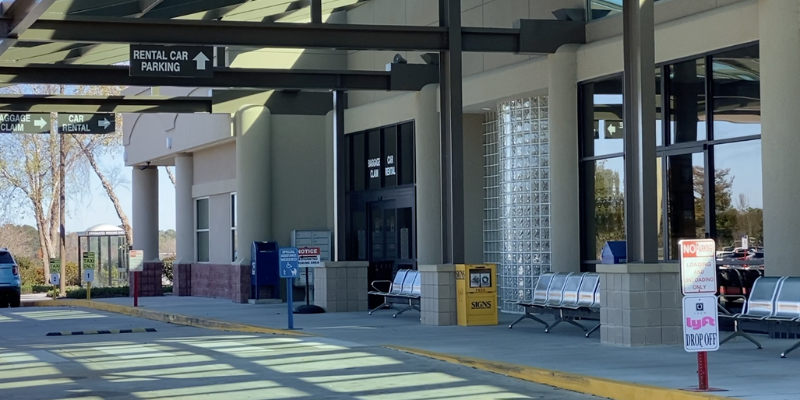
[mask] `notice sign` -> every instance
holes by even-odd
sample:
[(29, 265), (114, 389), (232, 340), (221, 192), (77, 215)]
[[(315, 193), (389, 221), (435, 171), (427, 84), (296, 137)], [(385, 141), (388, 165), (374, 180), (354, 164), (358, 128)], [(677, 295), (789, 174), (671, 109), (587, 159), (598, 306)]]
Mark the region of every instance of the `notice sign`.
[(206, 46), (176, 46), (154, 45), (130, 45), (130, 67), (129, 72), (130, 76), (190, 77), (213, 77), (213, 48)]
[(143, 271), (143, 266), (144, 254), (142, 250), (130, 250), (129, 255), (129, 270), (132, 272), (138, 272)]
[(681, 250), (681, 256), (680, 260), (681, 268), (682, 293), (685, 295), (692, 294), (715, 294), (717, 290), (717, 273), (715, 253), (715, 242), (711, 239), (692, 239), (679, 241), (679, 246)]
[(719, 347), (719, 334), (718, 319), (717, 300), (716, 296), (700, 295), (702, 296), (686, 296), (683, 300), (683, 321), (684, 343), (685, 351), (690, 352), (717, 351)]
[(299, 257), (298, 266), (301, 268), (310, 268), (319, 267), (321, 262), (321, 249), (314, 247), (307, 247), (305, 248), (299, 248), (298, 251)]

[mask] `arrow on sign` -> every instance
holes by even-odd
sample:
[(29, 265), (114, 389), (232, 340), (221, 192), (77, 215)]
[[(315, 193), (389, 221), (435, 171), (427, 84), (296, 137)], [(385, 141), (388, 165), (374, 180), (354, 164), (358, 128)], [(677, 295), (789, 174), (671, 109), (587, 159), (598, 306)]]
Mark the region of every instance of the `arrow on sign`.
[(192, 60), (196, 62), (196, 69), (199, 70), (205, 70), (206, 68), (206, 63), (210, 60), (201, 52)]
[(98, 121), (98, 126), (102, 127), (104, 129), (109, 128), (107, 127), (111, 124), (110, 123), (106, 118), (102, 118), (104, 119)]
[(34, 121), (34, 125), (39, 128), (41, 128), (47, 125), (47, 123), (44, 119), (40, 117), (39, 119)]
[(614, 125), (611, 125), (608, 127), (608, 131), (613, 135), (616, 131), (616, 127)]

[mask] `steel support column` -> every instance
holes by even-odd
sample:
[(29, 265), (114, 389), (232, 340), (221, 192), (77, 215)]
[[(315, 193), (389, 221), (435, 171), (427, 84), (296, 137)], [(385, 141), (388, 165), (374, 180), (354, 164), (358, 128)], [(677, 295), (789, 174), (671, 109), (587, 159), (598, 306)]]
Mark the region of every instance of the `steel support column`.
[(448, 50), (440, 52), (440, 81), (442, 161), (442, 217), (443, 263), (448, 264), (464, 263), (464, 234), (463, 135), (462, 84), (461, 0), (439, 0), (440, 26), (446, 28), (449, 36)]
[(655, 108), (654, 6), (654, 0), (624, 0), (623, 7), (624, 84), (625, 180), (625, 216), (628, 263), (656, 263), (658, 258), (657, 227), (657, 202)]
[(310, 9), (311, 19), (311, 23), (322, 23), (322, 0), (311, 0)]
[(346, 166), (345, 153), (345, 136), (344, 115), (346, 104), (346, 93), (343, 91), (333, 91), (333, 135), (334, 167), (334, 241), (335, 257), (331, 258), (336, 261), (346, 261), (346, 236), (345, 181), (345, 170)]

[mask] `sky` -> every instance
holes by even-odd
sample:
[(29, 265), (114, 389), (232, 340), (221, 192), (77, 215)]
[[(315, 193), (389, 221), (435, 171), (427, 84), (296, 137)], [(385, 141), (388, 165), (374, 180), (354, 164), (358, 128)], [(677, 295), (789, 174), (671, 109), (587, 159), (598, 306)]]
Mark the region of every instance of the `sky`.
[[(66, 231), (70, 232), (83, 231), (92, 226), (102, 224), (121, 225), (120, 220), (112, 204), (95, 173), (91, 170), (88, 188), (88, 194), (85, 198), (85, 205), (79, 207), (75, 204), (75, 200), (67, 200)], [(166, 171), (163, 167), (159, 167), (159, 230), (175, 229), (175, 191)], [(133, 223), (131, 185), (131, 168), (123, 166), (122, 147), (119, 147), (119, 153), (113, 157), (109, 155), (99, 157), (98, 161), (102, 170), (106, 171), (115, 166), (122, 166), (126, 180), (125, 184), (117, 187), (116, 192), (122, 207), (130, 222)], [(16, 221), (16, 223), (35, 226), (35, 221), (32, 216), (27, 216)], [(67, 186), (66, 191), (81, 190)]]

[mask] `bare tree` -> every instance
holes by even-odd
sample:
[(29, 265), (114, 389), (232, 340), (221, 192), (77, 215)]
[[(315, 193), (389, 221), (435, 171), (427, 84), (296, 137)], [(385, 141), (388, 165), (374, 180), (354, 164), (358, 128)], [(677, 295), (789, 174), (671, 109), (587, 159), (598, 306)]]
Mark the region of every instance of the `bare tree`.
[(167, 173), (170, 180), (174, 187), (176, 184), (176, 180), (174, 175), (170, 167), (168, 166), (165, 167)]

